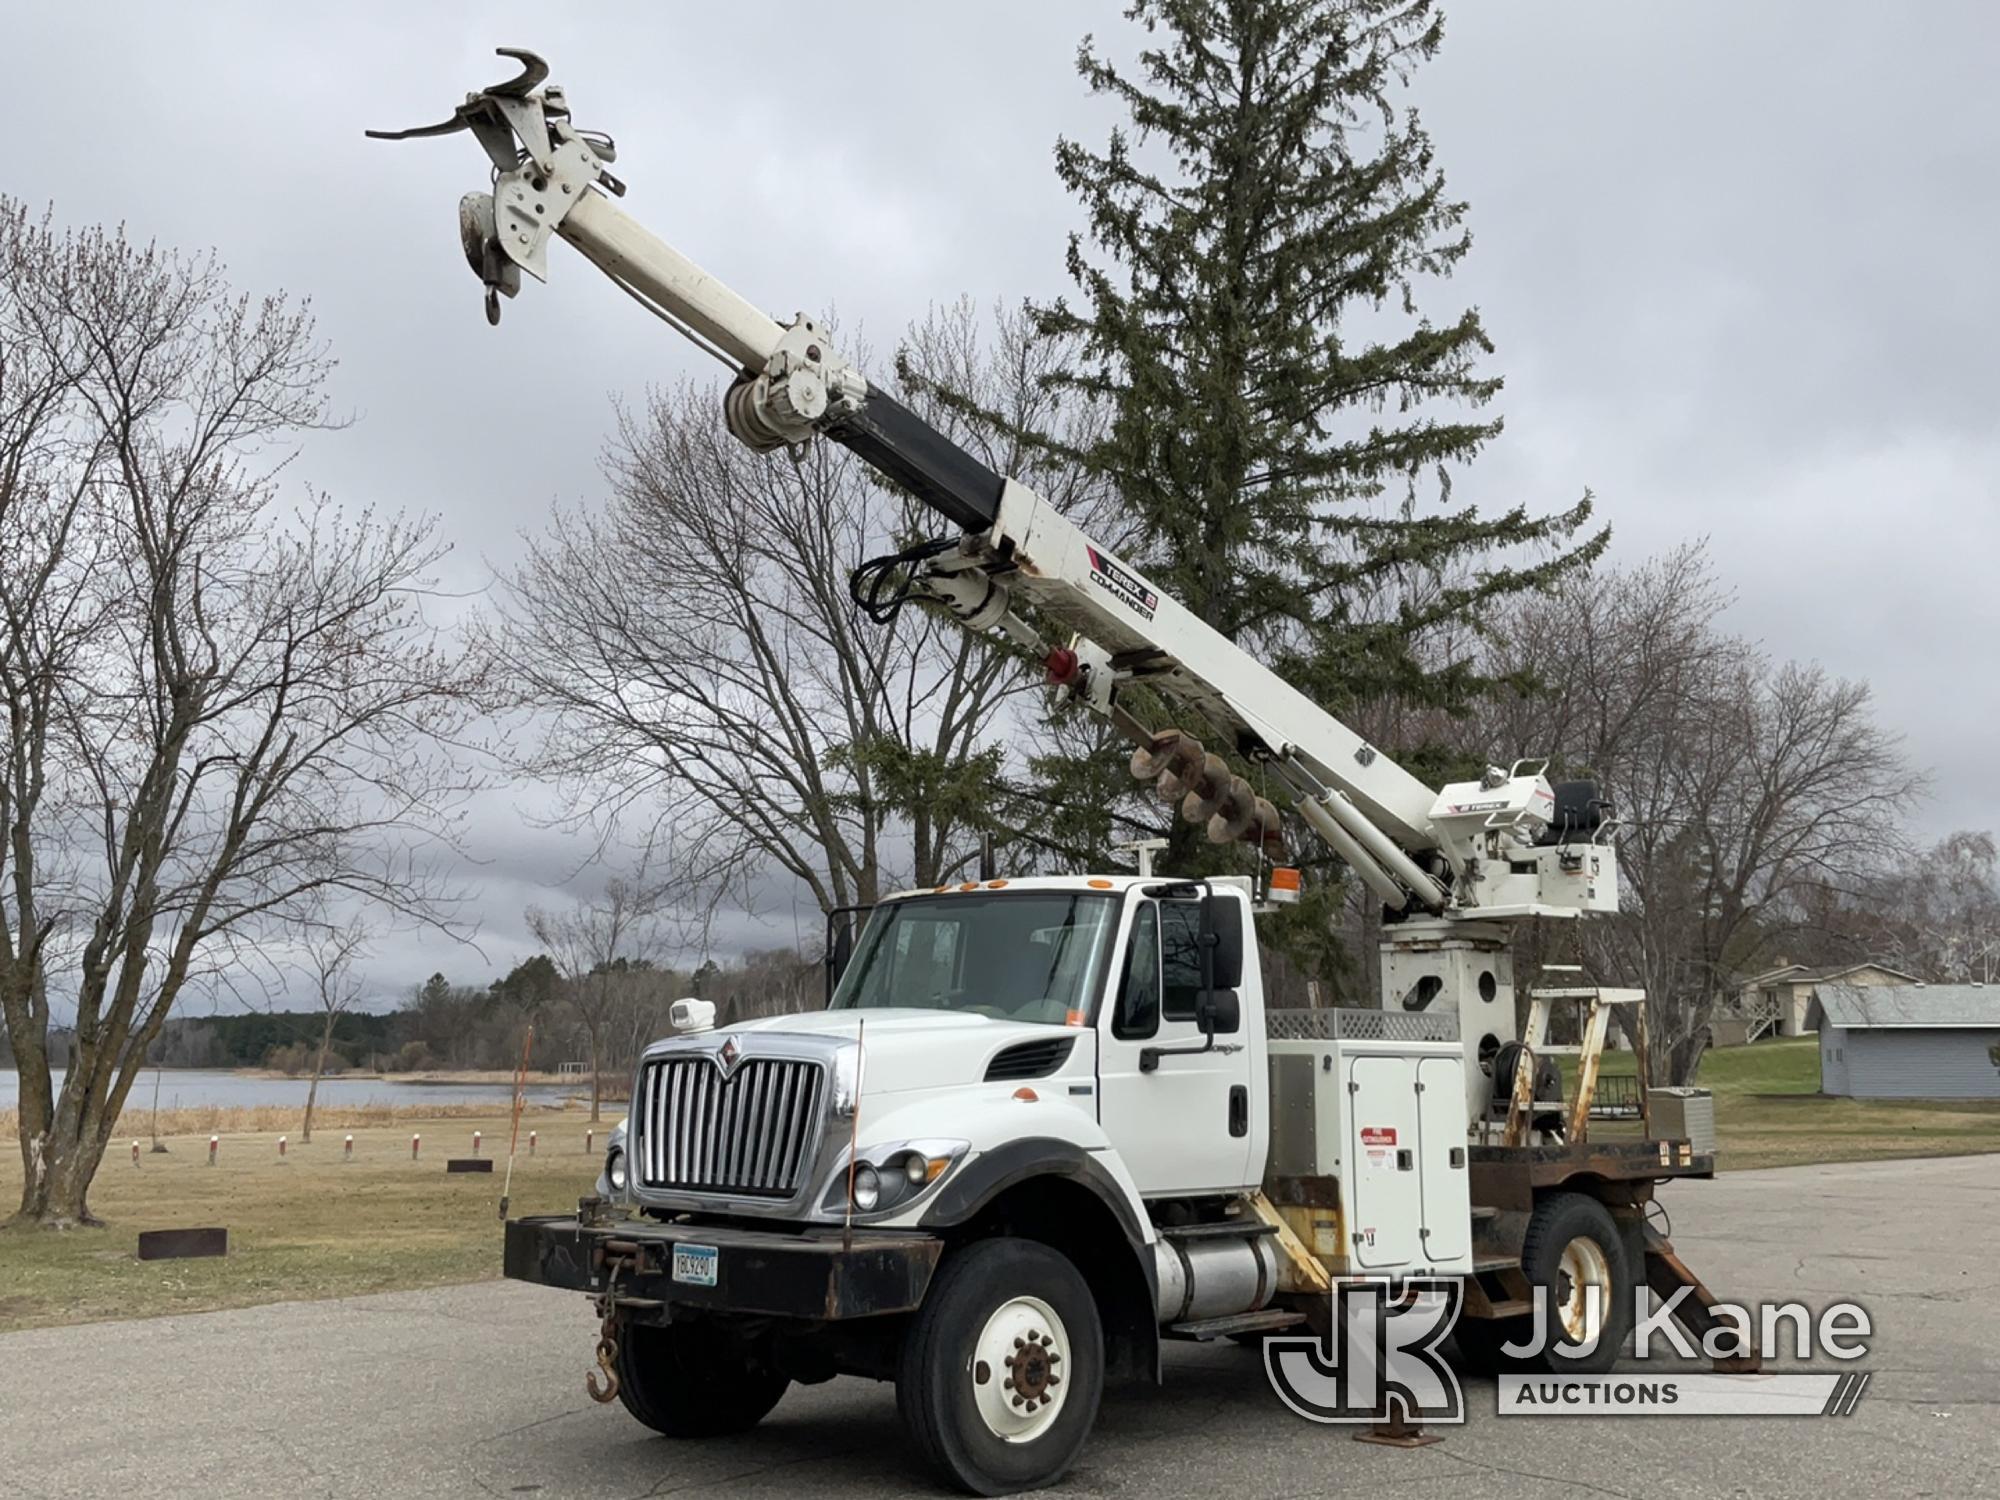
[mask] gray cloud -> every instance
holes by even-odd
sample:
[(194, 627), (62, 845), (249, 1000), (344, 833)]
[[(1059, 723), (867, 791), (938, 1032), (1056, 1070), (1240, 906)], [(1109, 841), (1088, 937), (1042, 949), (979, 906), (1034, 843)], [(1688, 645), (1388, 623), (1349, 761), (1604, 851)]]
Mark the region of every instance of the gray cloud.
[[(334, 394), (356, 421), (308, 440), (293, 472), (351, 502), (436, 511), (456, 544), (447, 584), (479, 591), (557, 499), (591, 503), (612, 401), (710, 368), (568, 252), (488, 330), (456, 244), (454, 202), (485, 175), (467, 138), (382, 146), (360, 131), (442, 117), (464, 90), (500, 76), (494, 43), (532, 45), (549, 58), (583, 123), (617, 135), (635, 214), (774, 312), (836, 309), (882, 348), (931, 302), (1054, 294), (1073, 213), (1049, 166), (1058, 132), (1100, 138), (1112, 115), (1070, 71), (1082, 31), (1130, 47), (1118, 4), (1056, 6), (706, 7), (119, 6), (18, 8), (9, 20), (18, 142), (3, 187), (74, 222), (125, 222), (136, 237), (219, 250), (241, 288), (309, 293), (340, 362)], [(1733, 623), (1774, 651), (1873, 681), (1882, 712), (1938, 777), (1924, 832), (1988, 822), (1980, 765), (2000, 723), (1979, 650), (2000, 622), (1988, 576), (2000, 543), (1993, 351), (2000, 291), (1987, 268), (1997, 236), (2000, 26), (1982, 5), (1936, 3), (1902, 14), (1853, 3), (1609, 7), (1575, 2), (1453, 8), (1445, 53), (1416, 89), (1454, 192), (1472, 202), (1473, 256), (1435, 306), (1478, 303), (1498, 344), (1508, 430), (1459, 490), (1484, 504), (1559, 504), (1592, 485), (1628, 559), (1703, 534), (1738, 597)], [(479, 800), (468, 825), (485, 919), (479, 954), (415, 934), (378, 944), (375, 970), (398, 987), (437, 968), (468, 980), (500, 972), (528, 950), (520, 909), (565, 900), (586, 847), (532, 827), (533, 791), (503, 788)], [(730, 944), (790, 941), (795, 919), (783, 918), (734, 926)]]

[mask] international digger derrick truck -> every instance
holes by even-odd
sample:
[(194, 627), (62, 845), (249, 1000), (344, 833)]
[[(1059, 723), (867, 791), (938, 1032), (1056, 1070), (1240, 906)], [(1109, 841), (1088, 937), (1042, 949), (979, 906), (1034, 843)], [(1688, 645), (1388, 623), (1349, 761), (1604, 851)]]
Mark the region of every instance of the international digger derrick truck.
[[(913, 1445), (942, 1478), (977, 1494), (1003, 1493), (1054, 1481), (1082, 1449), (1108, 1379), (1158, 1380), (1163, 1342), (1325, 1330), (1334, 1284), (1350, 1278), (1460, 1277), (1459, 1362), (1491, 1370), (1540, 1309), (1556, 1339), (1536, 1360), (1601, 1371), (1619, 1352), (1640, 1283), (1680, 1297), (1675, 1316), (1699, 1338), (1712, 1301), (1647, 1214), (1658, 1182), (1713, 1174), (1713, 1158), (1680, 1140), (1588, 1141), (1597, 1060), (1614, 1011), (1643, 1051), (1643, 995), (1574, 982), (1532, 991), (1519, 1024), (1510, 935), (1520, 922), (1585, 920), (1619, 905), (1609, 807), (1587, 783), (1554, 784), (1531, 762), (1434, 791), (1153, 585), (1021, 483), (994, 473), (844, 361), (813, 319), (772, 320), (624, 214), (610, 138), (578, 129), (538, 57), (506, 49), (521, 75), (468, 97), (447, 122), (384, 138), (469, 131), (492, 159), (491, 189), (462, 200), (461, 235), (493, 320), (561, 237), (646, 308), (729, 365), (728, 430), (759, 452), (829, 440), (849, 448), (950, 524), (946, 536), (855, 570), (856, 603), (884, 620), (911, 602), (1039, 658), (1056, 693), (1130, 738), (1132, 772), (1218, 842), (1278, 848), (1281, 815), (1217, 750), (1250, 764), (1383, 905), (1380, 1008), (1267, 1010), (1248, 880), (1112, 875), (970, 881), (892, 896), (831, 937), (827, 1008), (716, 1029), (700, 1001), (676, 1006), (677, 1033), (642, 1054), (613, 1199), (585, 1198), (575, 1216), (514, 1218), (504, 1226), (507, 1276), (589, 1294), (602, 1321), (599, 1394), (665, 1435), (694, 1438), (748, 1429), (790, 1386), (848, 1374), (891, 1380)], [(1579, 1020), (1577, 1097), (1566, 1101), (1548, 1040), (1550, 1012), (1567, 1006)], [(1147, 722), (1133, 703), (1171, 705), (1177, 723)]]

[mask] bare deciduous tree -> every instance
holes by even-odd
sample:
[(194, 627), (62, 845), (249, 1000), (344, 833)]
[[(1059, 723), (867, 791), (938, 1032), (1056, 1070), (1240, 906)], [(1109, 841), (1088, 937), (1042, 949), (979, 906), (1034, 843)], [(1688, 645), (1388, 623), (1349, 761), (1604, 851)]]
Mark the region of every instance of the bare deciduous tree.
[[(887, 492), (859, 459), (827, 442), (790, 457), (752, 455), (724, 431), (715, 392), (686, 386), (656, 399), (644, 417), (625, 415), (607, 463), (613, 494), (603, 514), (561, 514), (513, 579), (503, 650), (527, 703), (553, 715), (527, 768), (562, 785), (577, 812), (609, 827), (630, 816), (648, 826), (681, 890), (751, 902), (769, 878), (803, 886), (822, 909), (872, 902), (897, 883), (939, 884), (972, 857), (980, 830), (1008, 827), (995, 813), (1009, 756), (1000, 727), (1009, 696), (1038, 687), (1037, 675), (960, 629), (912, 608), (889, 630), (867, 621), (847, 591), (850, 567), (942, 528), (909, 500)], [(912, 335), (930, 366), (973, 371), (998, 402), (1042, 403), (1039, 355), (1019, 318), (1004, 322), (993, 350), (984, 352), (964, 307), (929, 321)], [(969, 433), (958, 434), (1006, 473), (1016, 458)]]
[(300, 1144), (309, 1144), (318, 1087), (326, 1068), (336, 1022), (360, 997), (361, 985), (351, 968), (366, 946), (367, 930), (359, 916), (343, 926), (331, 927), (316, 935), (308, 946), (304, 962), (314, 986), (314, 996), (323, 1015), (323, 1027), (316, 1054), (300, 1131)]
[(1897, 848), (1904, 814), (1923, 786), (1896, 737), (1873, 720), (1868, 687), (1804, 665), (1775, 666), (1755, 647), (1722, 631), (1717, 617), (1725, 602), (1699, 546), (1688, 546), (1635, 569), (1606, 571), (1570, 580), (1552, 596), (1518, 604), (1495, 629), (1495, 667), (1538, 686), (1495, 708), (1489, 739), (1500, 759), (1551, 753), (1562, 770), (1599, 777), (1624, 823), (1619, 855), (1625, 909), (1611, 921), (1578, 923), (1574, 937), (1600, 979), (1647, 989), (1655, 1082), (1688, 1083), (1699, 1067), (1714, 1006), (1736, 976), (1765, 961), (1792, 928), (1801, 892), (1828, 885), (1852, 888)]
[(579, 900), (567, 913), (531, 908), (525, 914), (529, 930), (554, 962), (564, 994), (585, 1032), (589, 1053), (592, 1124), (599, 1122), (605, 1045), (617, 1035), (617, 1018), (631, 1009), (636, 989), (658, 985), (668, 977), (651, 969), (657, 950), (662, 891), (645, 883), (643, 868), (636, 880), (611, 878), (596, 901)]
[(1838, 925), (1854, 956), (1878, 959), (1930, 981), (1945, 983), (1991, 983), (2000, 978), (2000, 851), (1991, 832), (1960, 830), (1900, 859), (1861, 884), (1858, 890), (1826, 892), (1825, 916)]
[[(191, 260), (95, 230), (62, 236), (0, 203), (0, 710), (7, 720), (0, 780), (0, 1008), (20, 1070), (19, 1137), (25, 1180), (15, 1224), (91, 1223), (86, 1193), (146, 1051), (194, 972), (338, 894), (434, 919), (439, 891), (422, 866), (468, 782), (451, 742), (467, 721), (477, 672), (422, 616), (425, 574), (442, 552), (428, 524), (280, 505), (273, 449), (323, 420), (327, 357), (301, 307), (233, 296), (213, 260)], [(74, 1009), (75, 1040), (59, 1096), (50, 1074), (50, 1026), (62, 1009)]]

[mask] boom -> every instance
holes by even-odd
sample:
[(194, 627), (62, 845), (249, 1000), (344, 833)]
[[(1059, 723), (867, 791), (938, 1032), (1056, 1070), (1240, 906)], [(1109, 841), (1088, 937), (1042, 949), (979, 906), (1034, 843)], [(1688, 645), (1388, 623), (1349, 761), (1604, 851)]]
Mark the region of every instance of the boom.
[(467, 258), (485, 285), (489, 321), (519, 289), (521, 271), (545, 281), (548, 239), (561, 236), (636, 300), (733, 369), (724, 412), (732, 434), (762, 452), (827, 438), (854, 451), (958, 529), (953, 536), (863, 566), (853, 579), (857, 602), (884, 621), (906, 600), (941, 609), (974, 631), (996, 630), (1039, 656), (1058, 691), (1113, 723), (1135, 744), (1131, 769), (1217, 842), (1279, 843), (1279, 813), (1187, 726), (1142, 723), (1125, 699), (1126, 688), (1146, 687), (1227, 750), (1263, 767), (1297, 813), (1392, 910), (1461, 922), (1616, 910), (1616, 863), (1597, 854), (1610, 829), (1593, 787), (1571, 783), (1560, 800), (1537, 762), (1490, 769), (1482, 779), (1434, 791), (1104, 548), (1027, 487), (993, 472), (840, 358), (824, 330), (802, 314), (780, 324), (624, 213), (610, 138), (574, 128), (564, 96), (532, 53), (500, 49), (523, 65), (518, 78), (468, 96), (449, 121), (411, 131), (368, 133), (384, 140), (469, 130), (492, 158), (492, 191), (461, 200), (461, 231)]

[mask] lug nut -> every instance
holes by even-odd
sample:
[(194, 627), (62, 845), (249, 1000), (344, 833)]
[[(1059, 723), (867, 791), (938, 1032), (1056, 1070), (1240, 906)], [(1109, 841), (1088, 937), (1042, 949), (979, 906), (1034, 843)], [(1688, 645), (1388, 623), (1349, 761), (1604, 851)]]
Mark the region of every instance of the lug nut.
[(1018, 1336), (1014, 1341), (1014, 1348), (1018, 1350), (1024, 1348), (1026, 1341)]

